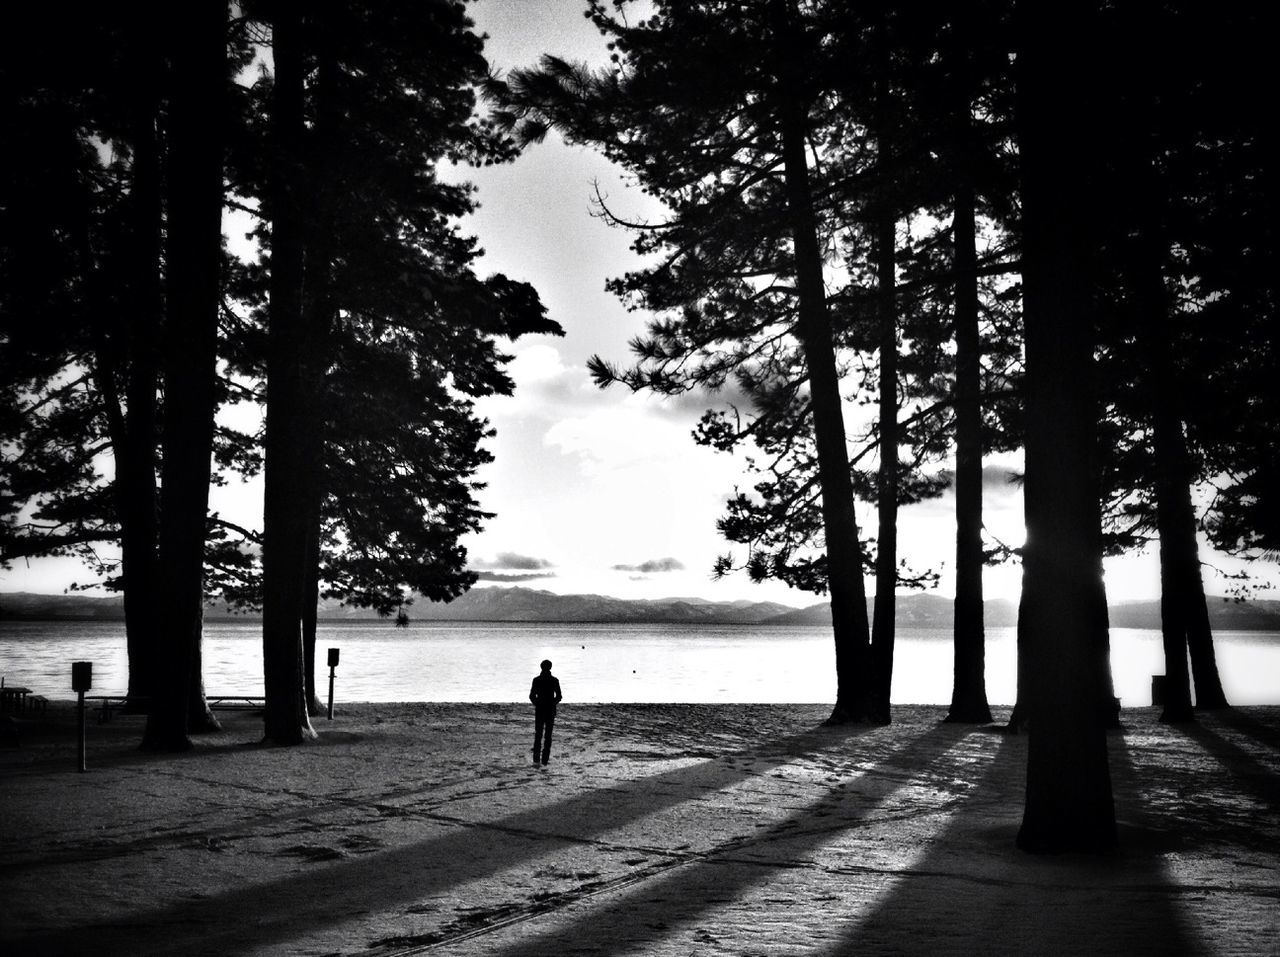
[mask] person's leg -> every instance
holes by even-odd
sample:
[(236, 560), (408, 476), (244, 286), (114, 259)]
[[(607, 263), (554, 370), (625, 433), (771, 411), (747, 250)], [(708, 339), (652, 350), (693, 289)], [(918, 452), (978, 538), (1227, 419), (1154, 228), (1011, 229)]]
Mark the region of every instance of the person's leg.
[(541, 755), (543, 765), (548, 763), (551, 746), (555, 715), (555, 711), (549, 711), (545, 717), (545, 735)]
[[(544, 723), (545, 717), (540, 709), (535, 711), (535, 737), (533, 749), (533, 761), (535, 764), (539, 763), (539, 756), (543, 747)], [(547, 729), (548, 735), (549, 741), (549, 729)]]

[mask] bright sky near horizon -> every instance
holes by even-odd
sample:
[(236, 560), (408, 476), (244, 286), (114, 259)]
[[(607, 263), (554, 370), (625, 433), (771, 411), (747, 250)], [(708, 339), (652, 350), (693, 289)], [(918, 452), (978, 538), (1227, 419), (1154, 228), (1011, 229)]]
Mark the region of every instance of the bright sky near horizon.
[[(773, 583), (753, 585), (741, 573), (715, 582), (710, 572), (715, 557), (729, 549), (714, 527), (729, 494), (752, 481), (733, 458), (696, 446), (689, 433), (710, 400), (705, 395), (671, 402), (592, 385), (585, 362), (592, 353), (623, 363), (629, 361), (628, 340), (644, 330), (645, 316), (628, 312), (603, 286), (637, 264), (628, 235), (592, 216), (592, 200), (597, 187), (618, 211), (654, 215), (652, 200), (629, 188), (617, 169), (589, 150), (568, 147), (553, 135), (508, 165), (464, 172), (479, 187), (480, 210), (463, 227), (478, 236), (485, 251), (477, 272), (501, 272), (534, 285), (565, 337), (527, 337), (511, 346), (515, 396), (481, 401), (480, 411), (498, 431), (488, 445), (497, 460), (482, 470), (481, 505), (496, 515), (481, 533), (466, 539), (473, 566), (486, 580), (504, 579), (561, 593), (596, 593), (641, 599), (680, 595), (719, 600), (775, 600), (802, 607), (823, 599)], [(569, 0), (478, 0), (470, 9), (479, 29), (489, 35), (485, 53), (498, 73), (535, 63), (543, 52), (599, 63), (608, 58), (604, 40), (581, 14), (583, 5)], [(900, 554), (914, 567), (941, 570), (940, 592), (950, 594), (954, 547), (954, 497), (949, 494), (901, 513)], [(985, 491), (985, 523), (992, 534), (1012, 546), (1022, 541), (1021, 496), (1004, 478), (1018, 460), (991, 463)], [(56, 592), (90, 577), (77, 562), (44, 559), (0, 572), (0, 591)], [(1158, 596), (1154, 550), (1144, 556), (1107, 561), (1107, 585), (1111, 601)], [(260, 487), (213, 489), (215, 507), (260, 527)], [(1021, 569), (1010, 564), (986, 572), (987, 597), (1017, 598)], [(1206, 589), (1221, 594), (1227, 583), (1208, 571)], [(867, 509), (859, 514), (862, 528), (874, 527)]]

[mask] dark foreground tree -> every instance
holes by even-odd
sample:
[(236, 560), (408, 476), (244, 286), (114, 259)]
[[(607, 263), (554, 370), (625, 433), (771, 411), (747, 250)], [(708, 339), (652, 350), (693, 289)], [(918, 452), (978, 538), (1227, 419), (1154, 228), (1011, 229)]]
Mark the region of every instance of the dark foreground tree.
[(1099, 178), (1092, 173), (1093, 98), (1085, 65), (1097, 22), (1074, 5), (1045, 9), (1023, 2), (1018, 11), (1017, 124), (1022, 173), (1025, 349), (1026, 353), (1026, 465), (1024, 495), (1027, 534), (1019, 621), (1020, 655), (1025, 657), (1030, 730), (1025, 808), (1017, 845), (1032, 852), (1111, 849), (1116, 841), (1114, 806), (1107, 758), (1106, 725), (1111, 709), (1106, 601), (1103, 586), (1095, 403), (1092, 390), (1094, 291), (1089, 202)]
[[(106, 584), (124, 592), (130, 708), (144, 711), (153, 683), (151, 672), (157, 639), (156, 595), (158, 342), (161, 317), (161, 146), (156, 129), (164, 87), (164, 55), (153, 15), (129, 19), (89, 10), (68, 25), (57, 10), (26, 10), (8, 26), (22, 49), (5, 48), (3, 84), (6, 93), (3, 123), (9, 137), (7, 172), (0, 184), (0, 259), (4, 264), (0, 284), (0, 380), (8, 413), (0, 427), (5, 452), (0, 467), (0, 511), (23, 514), (21, 521), (0, 522), (0, 561), (52, 554), (74, 554), (107, 578)], [(102, 475), (98, 463), (107, 456), (114, 460), (113, 474)], [(99, 546), (119, 543), (120, 557), (98, 553)]]
[(871, 688), (869, 696), (870, 719), (878, 723), (889, 724), (896, 627), (895, 618), (898, 577), (899, 446), (901, 441), (899, 425), (899, 330), (897, 292), (897, 245), (898, 193), (895, 149), (902, 149), (897, 142), (894, 100), (898, 95), (892, 75), (894, 44), (889, 4), (877, 5), (869, 33), (874, 64), (872, 127), (876, 145), (875, 196), (871, 203), (876, 285), (876, 314), (879, 388), (878, 403), (879, 461), (876, 486), (877, 520), (875, 582), (871, 628)]
[(157, 396), (160, 374), (160, 339), (163, 327), (162, 248), (163, 201), (158, 80), (163, 68), (151, 17), (144, 11), (131, 26), (131, 43), (126, 59), (131, 68), (127, 115), (133, 155), (128, 204), (128, 294), (123, 307), (125, 371), (112, 378), (124, 378), (124, 413), (118, 413), (118, 394), (104, 396), (117, 471), (115, 490), (119, 512), (121, 563), (129, 670), (128, 693), (130, 710), (143, 711), (156, 690), (155, 659), (162, 635), (155, 597), (159, 589), (158, 535), (159, 507), (157, 482), (159, 419)]
[[(1280, 134), (1273, 119), (1239, 92), (1270, 84), (1266, 7), (1234, 0), (1225, 3), (1187, 2), (1171, 5), (1163, 19), (1171, 37), (1148, 54), (1161, 67), (1157, 89), (1165, 105), (1158, 115), (1165, 123), (1156, 150), (1176, 213), (1166, 244), (1174, 249), (1177, 326), (1188, 330), (1173, 337), (1176, 387), (1190, 458), (1203, 464), (1193, 473), (1197, 483), (1217, 485), (1204, 525), (1214, 546), (1251, 558), (1275, 558), (1280, 547), (1279, 391), (1274, 387), (1280, 364), (1280, 335), (1275, 317), (1280, 296), (1280, 243), (1276, 226), (1280, 208)], [(1226, 707), (1198, 581), (1191, 580), (1181, 589), (1197, 708)], [(1188, 536), (1179, 547), (1184, 568), (1200, 571), (1195, 539)], [(1188, 371), (1197, 389), (1188, 396)], [(1138, 29), (1140, 16), (1131, 15), (1132, 30)]]
[[(1194, 446), (1187, 428), (1212, 402), (1204, 388), (1221, 359), (1203, 348), (1198, 283), (1186, 251), (1204, 242), (1204, 212), (1217, 204), (1202, 193), (1201, 143), (1217, 138), (1204, 112), (1203, 87), (1218, 44), (1197, 27), (1196, 5), (1182, 3), (1149, 10), (1119, 8), (1106, 14), (1114, 26), (1105, 33), (1111, 51), (1103, 61), (1111, 93), (1106, 110), (1110, 194), (1104, 204), (1105, 261), (1115, 272), (1103, 277), (1111, 309), (1099, 331), (1108, 402), (1108, 447), (1113, 450), (1107, 475), (1108, 529), (1112, 541), (1122, 547), (1158, 536), (1161, 583), (1161, 626), (1165, 655), (1163, 721), (1193, 720), (1190, 675), (1194, 672), (1198, 706), (1224, 707), (1226, 703), (1216, 665), (1204, 594), (1193, 488), (1212, 478), (1205, 449)], [(1213, 153), (1235, 150), (1230, 137), (1223, 137)]]
[(489, 457), (480, 444), (489, 429), (473, 414), (473, 397), (512, 392), (496, 340), (535, 332), (559, 334), (531, 287), (497, 275), (481, 281), (473, 272), (477, 244), (453, 225), (475, 207), (469, 185), (443, 181), (436, 166), (446, 159), (484, 163), (513, 158), (512, 143), (475, 118), (475, 85), (488, 74), (480, 41), (460, 4), (366, 3), (355, 1), (318, 7), (284, 3), (271, 6), (275, 75), (269, 84), (273, 163), (264, 192), (271, 217), (270, 304), (268, 330), (264, 595), (264, 654), (268, 681), (266, 737), (278, 743), (296, 743), (309, 736), (308, 707), (314, 708), (315, 602), (322, 595), (386, 613), (402, 610), (417, 593), (435, 601), (456, 597), (474, 581), (458, 538), (477, 529), (483, 516), (474, 500), (476, 468)]
[(944, 52), (952, 73), (945, 110), (950, 124), (951, 174), (954, 184), (952, 211), (953, 316), (955, 351), (954, 410), (955, 432), (956, 560), (955, 569), (953, 694), (946, 721), (986, 723), (992, 720), (985, 687), (984, 569), (982, 462), (982, 356), (977, 260), (977, 189), (975, 185), (979, 138), (971, 111), (980, 89), (979, 49), (988, 49), (975, 43), (979, 18), (969, 5), (958, 4), (950, 18)]
[(204, 0), (164, 15), (165, 33), (172, 59), (174, 84), (169, 134), (166, 322), (162, 341), (165, 391), (159, 561), (160, 640), (155, 691), (142, 746), (154, 750), (181, 750), (191, 746), (187, 734), (192, 711), (202, 730), (216, 725), (204, 704), (197, 661), (202, 627), (204, 554), (216, 400), (216, 363), (222, 251), (221, 218), (223, 195), (223, 119), (228, 67), (226, 31), (227, 9), (224, 0)]
[(814, 211), (807, 152), (812, 91), (804, 76), (804, 65), (814, 49), (806, 37), (795, 0), (770, 0), (769, 14), (775, 37), (772, 55), (779, 141), (798, 295), (798, 334), (808, 371), (819, 480), (822, 491), (822, 511), (837, 660), (838, 697), (829, 720), (837, 723), (872, 718), (865, 587), (862, 575), (862, 559), (850, 475), (832, 326), (826, 303), (817, 218)]
[(309, 720), (303, 661), (302, 623), (307, 592), (306, 564), (312, 488), (316, 480), (311, 441), (317, 424), (311, 413), (310, 351), (321, 330), (307, 328), (304, 307), (305, 204), (311, 200), (305, 178), (305, 148), (303, 4), (285, 0), (272, 5), (272, 49), (274, 73), (271, 108), (271, 157), (268, 202), (271, 224), (270, 302), (267, 344), (267, 400), (264, 459), (263, 597), (264, 739), (275, 744), (295, 744), (314, 736)]

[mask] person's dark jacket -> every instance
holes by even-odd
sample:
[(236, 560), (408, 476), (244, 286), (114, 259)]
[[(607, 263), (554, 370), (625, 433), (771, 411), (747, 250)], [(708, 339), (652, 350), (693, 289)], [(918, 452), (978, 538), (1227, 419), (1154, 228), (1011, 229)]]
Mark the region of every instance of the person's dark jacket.
[(562, 699), (560, 684), (557, 678), (553, 675), (547, 673), (536, 676), (533, 680), (529, 697), (537, 709), (554, 711), (557, 705)]

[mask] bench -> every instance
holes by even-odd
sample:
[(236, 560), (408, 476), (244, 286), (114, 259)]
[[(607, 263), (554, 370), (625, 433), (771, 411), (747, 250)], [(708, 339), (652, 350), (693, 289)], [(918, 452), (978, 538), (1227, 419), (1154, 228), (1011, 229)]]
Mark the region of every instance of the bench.
[[(85, 702), (96, 702), (97, 717), (98, 723), (106, 723), (110, 721), (114, 712), (123, 708), (130, 700), (140, 704), (145, 704), (149, 699), (137, 696), (132, 699), (123, 695), (84, 695)], [(145, 709), (136, 713), (145, 714)]]
[(239, 695), (206, 695), (206, 701), (211, 709), (240, 710), (250, 710), (263, 707), (265, 703), (265, 696)]
[[(150, 699), (142, 696), (135, 696), (131, 699), (123, 695), (86, 695), (84, 700), (95, 702), (98, 715), (98, 723), (105, 723), (110, 721), (114, 713), (123, 708), (130, 700), (139, 704), (147, 704)], [(206, 700), (209, 707), (216, 710), (250, 710), (263, 707), (265, 701), (265, 696), (241, 695), (207, 695)], [(139, 710), (138, 714), (146, 714), (145, 710)]]
[(25, 710), (28, 702), (28, 697), (31, 693), (31, 689), (24, 687), (9, 685), (0, 686), (0, 711), (15, 711), (20, 712)]

